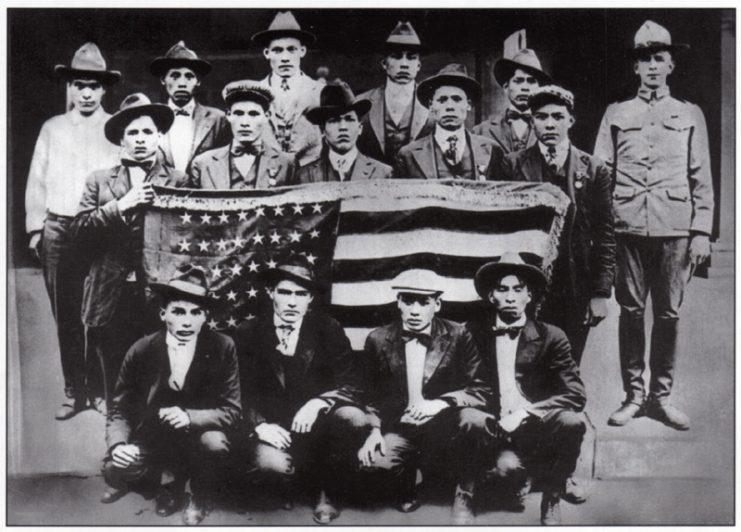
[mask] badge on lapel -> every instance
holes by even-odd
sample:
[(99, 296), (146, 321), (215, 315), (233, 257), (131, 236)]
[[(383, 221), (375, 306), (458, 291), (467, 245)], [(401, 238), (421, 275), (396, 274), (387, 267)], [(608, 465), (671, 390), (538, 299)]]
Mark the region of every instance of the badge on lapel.
[(278, 173), (279, 169), (274, 167), (270, 167), (266, 169), (269, 177), (268, 182), (269, 186), (272, 187), (276, 186), (277, 182), (276, 177)]
[(575, 173), (574, 182), (574, 188), (578, 190), (582, 188), (583, 188), (585, 179), (587, 178), (587, 175), (583, 172), (577, 172)]
[(486, 165), (479, 165), (477, 166), (478, 174), (478, 180), (481, 181), (485, 181), (488, 179), (487, 178), (485, 174), (487, 167)]

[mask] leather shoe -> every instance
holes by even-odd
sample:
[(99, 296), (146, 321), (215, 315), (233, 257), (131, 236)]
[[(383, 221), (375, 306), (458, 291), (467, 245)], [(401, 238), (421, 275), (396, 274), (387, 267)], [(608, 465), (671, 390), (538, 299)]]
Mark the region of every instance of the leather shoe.
[(397, 510), (403, 513), (410, 513), (416, 511), (421, 505), (416, 493), (406, 497), (400, 499), (395, 506)]
[(319, 497), (317, 504), (314, 509), (312, 517), (317, 524), (328, 525), (340, 515), (340, 512), (326, 494), (326, 492), (322, 490)]
[(675, 407), (669, 404), (664, 404), (654, 401), (649, 401), (646, 406), (645, 413), (647, 417), (658, 421), (674, 429), (682, 431), (689, 430), (690, 426), (690, 420), (688, 416)]
[(625, 402), (610, 416), (607, 423), (611, 426), (623, 426), (625, 425), (634, 418), (643, 415), (642, 405), (632, 402)]
[(542, 495), (541, 506), (541, 524), (547, 526), (556, 526), (561, 525), (561, 519), (559, 501), (559, 495), (544, 491)]
[(79, 398), (67, 398), (62, 404), (55, 414), (55, 419), (60, 420), (66, 420), (75, 416), (86, 408), (86, 400)]
[(566, 480), (564, 492), (561, 497), (564, 500), (572, 504), (582, 504), (587, 500), (588, 496), (587, 491), (583, 483), (578, 481), (574, 477), (570, 477)]
[(199, 497), (192, 495), (188, 504), (183, 511), (182, 518), (183, 523), (188, 526), (195, 526), (201, 523), (209, 513), (207, 506)]
[(451, 525), (456, 526), (460, 526), (473, 525), (475, 522), (475, 516), (473, 508), (473, 493), (465, 490), (458, 486), (457, 485), (451, 513)]
[(173, 486), (168, 484), (161, 487), (155, 499), (155, 506), (157, 515), (164, 517), (171, 515), (177, 511), (182, 507), (184, 495), (182, 492), (177, 492)]
[(100, 500), (101, 503), (108, 504), (114, 503), (123, 497), (128, 493), (128, 489), (125, 488), (121, 489), (113, 488), (109, 488), (101, 495)]

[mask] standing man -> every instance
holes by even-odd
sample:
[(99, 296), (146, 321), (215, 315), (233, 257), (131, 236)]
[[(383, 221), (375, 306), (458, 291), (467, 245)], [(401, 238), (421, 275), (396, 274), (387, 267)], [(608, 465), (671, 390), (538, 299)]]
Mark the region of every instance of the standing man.
[(475, 134), (486, 136), (497, 142), (506, 153), (522, 150), (535, 144), (536, 140), (532, 127), (532, 119), (528, 105), (528, 98), (537, 90), (538, 86), (551, 83), (551, 78), (542, 68), (539, 59), (533, 50), (526, 48), (521, 50), (511, 59), (502, 58), (495, 63), (494, 70), (495, 79), (504, 90), (508, 100), (508, 105), (503, 113), (491, 116), (473, 128)]
[(371, 108), (370, 100), (356, 99), (348, 84), (338, 79), (322, 88), (320, 106), (308, 108), (305, 114), (310, 122), (320, 127), (324, 139), (324, 143), (320, 157), (316, 160), (300, 168), (297, 173), (297, 183), (310, 183), (328, 181), (353, 181), (391, 177), (392, 168), (359, 152), (357, 146), (358, 138), (364, 129), (361, 121)]
[[(689, 430), (690, 418), (668, 402), (672, 388), (677, 347), (679, 311), (685, 287), (695, 267), (709, 258), (714, 204), (707, 131), (704, 115), (697, 105), (671, 97), (666, 78), (675, 70), (675, 54), (689, 46), (681, 44), (673, 44), (668, 30), (651, 21), (646, 21), (636, 33), (630, 56), (634, 59), (634, 72), (640, 77), (640, 87), (635, 98), (609, 105), (602, 120), (595, 147), (595, 155), (604, 160), (612, 170), (617, 250), (616, 298), (621, 307), (619, 326), (619, 347), (625, 402), (609, 419), (609, 425), (623, 426), (636, 416), (644, 414), (677, 430)], [(645, 302), (651, 293), (654, 320), (652, 329), (649, 361), (651, 377), (647, 399), (643, 375), (645, 364)]]
[(266, 133), (266, 141), (274, 145), (280, 150), (295, 155), (298, 165), (303, 165), (317, 158), (321, 147), (321, 134), (317, 127), (308, 122), (303, 113), (307, 107), (319, 104), (320, 92), (324, 85), (306, 75), (301, 69), (301, 59), (307, 54), (307, 46), (311, 46), (317, 39), (312, 33), (302, 30), (290, 11), (278, 13), (267, 30), (255, 34), (252, 38), (254, 44), (263, 48), (264, 57), (269, 61), (271, 73), (260, 82), (274, 94), (269, 120), (271, 127)]
[(30, 236), (29, 248), (41, 259), (46, 287), (55, 320), (65, 386), (65, 400), (54, 416), (59, 420), (68, 419), (86, 408), (89, 400), (96, 409), (102, 408), (102, 398), (96, 395), (97, 371), (97, 361), (85, 357), (84, 328), (80, 316), (86, 264), (74, 247), (70, 226), (85, 188), (85, 179), (92, 171), (113, 165), (117, 159), (119, 148), (107, 140), (103, 131), (105, 122), (110, 116), (100, 105), (108, 87), (119, 81), (121, 73), (107, 69), (106, 63), (95, 43), (86, 43), (75, 53), (70, 66), (57, 65), (54, 70), (65, 80), (71, 108), (64, 114), (53, 117), (44, 123), (34, 149), (25, 193), (26, 229)]
[(147, 323), (142, 258), (144, 210), (154, 199), (153, 185), (181, 187), (187, 184), (187, 175), (161, 163), (156, 156), (161, 134), (166, 133), (174, 119), (172, 110), (164, 104), (152, 104), (144, 94), (136, 93), (126, 97), (122, 102), (119, 111), (105, 123), (104, 132), (110, 142), (121, 146), (120, 162), (114, 167), (94, 172), (88, 177), (77, 214), (72, 222), (72, 230), (80, 250), (92, 263), (85, 283), (82, 316), (86, 329), (88, 354), (96, 353), (100, 361), (104, 393), (109, 409), (115, 383), (124, 355), (131, 346), (152, 325)]
[(230, 144), (206, 152), (198, 156), (191, 165), (191, 186), (195, 188), (214, 189), (262, 189), (287, 184), (293, 175), (295, 166), (293, 156), (282, 152), (272, 144), (265, 141), (265, 135), (269, 127), (270, 106), (273, 99), (272, 92), (257, 82), (246, 80), (228, 83), (222, 91), (222, 96), (228, 108), (227, 119), (232, 131), (232, 140)]
[(359, 95), (359, 99), (367, 99), (372, 103), (371, 109), (363, 121), (363, 129), (358, 142), (358, 147), (362, 153), (392, 166), (399, 150), (410, 142), (428, 133), (431, 125), (427, 126), (428, 110), (419, 100), (416, 95), (416, 78), (421, 67), (422, 44), (411, 23), (399, 21), (385, 42), (384, 57), (380, 63), (386, 74), (386, 84)]
[(155, 58), (150, 65), (150, 72), (160, 80), (168, 95), (167, 105), (173, 110), (175, 117), (172, 127), (163, 137), (160, 147), (161, 154), (166, 164), (187, 173), (194, 157), (207, 150), (224, 145), (229, 142), (229, 128), (223, 111), (200, 104), (194, 99), (194, 92), (204, 78), (212, 69), (211, 64), (199, 58), (196, 53), (188, 48), (183, 41), (179, 41), (162, 56)]
[(372, 431), (357, 454), (364, 467), (389, 471), (393, 474), (398, 510), (405, 513), (415, 511), (420, 505), (416, 489), (416, 472), (418, 467), (440, 469), (453, 473), (458, 481), (451, 513), (452, 525), (474, 524), (473, 500), (476, 480), (485, 457), (486, 437), (484, 412), (491, 393), (484, 381), (486, 377), (478, 351), (470, 334), (459, 324), (436, 317), (442, 305), (441, 294), (436, 275), (428, 270), (408, 270), (397, 277), (397, 302), (401, 319), (369, 333), (365, 346), (371, 376), (367, 382)]
[(431, 118), (435, 121), (434, 129), (427, 135), (403, 147), (397, 155), (394, 175), (398, 178), (437, 179), (459, 179), (482, 180), (493, 179), (500, 169), (503, 152), (492, 140), (472, 134), (465, 129), (465, 120), (472, 107), (472, 100), (478, 100), (481, 94), (481, 88), (478, 82), (467, 74), (465, 66), (460, 64), (451, 64), (444, 67), (435, 75), (421, 82), (417, 90), (417, 95), (423, 105), (429, 108)]
[(489, 427), (498, 456), (496, 466), (489, 473), (499, 477), (518, 478), (526, 483), (528, 475), (536, 475), (542, 483), (541, 522), (545, 525), (561, 525), (559, 501), (564, 492), (566, 480), (574, 473), (586, 427), (581, 414), (586, 402), (585, 389), (570, 353), (567, 336), (557, 327), (527, 318), (527, 307), (545, 286), (545, 276), (540, 269), (524, 262), (518, 253), (506, 253), (499, 260), (482, 266), (475, 275), (475, 287), (480, 296), (492, 306), (492, 311), (467, 324), (467, 329), (475, 340), (491, 379), (489, 383), (494, 391)]

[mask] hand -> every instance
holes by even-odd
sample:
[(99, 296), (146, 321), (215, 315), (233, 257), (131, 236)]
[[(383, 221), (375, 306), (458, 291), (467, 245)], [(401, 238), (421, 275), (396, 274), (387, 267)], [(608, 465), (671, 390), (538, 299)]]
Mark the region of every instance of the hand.
[(433, 417), (446, 408), (450, 406), (446, 401), (440, 399), (430, 400), (424, 400), (423, 400), (408, 406), (403, 415), (400, 422), (416, 425), (421, 425), (428, 421)]
[(584, 325), (592, 327), (596, 326), (598, 324), (607, 316), (608, 312), (607, 298), (601, 297), (594, 297), (590, 300), (584, 322)]
[(689, 247), (689, 254), (691, 263), (698, 266), (706, 260), (707, 260), (710, 255), (710, 247), (709, 236), (702, 234), (696, 234), (692, 236)]
[(130, 466), (140, 458), (140, 450), (138, 446), (133, 444), (118, 444), (111, 452), (112, 461), (114, 466), (120, 468), (124, 469)]
[(117, 201), (120, 214), (126, 214), (140, 206), (151, 204), (155, 196), (154, 190), (151, 183), (147, 182), (133, 187), (122, 197)]
[(181, 429), (189, 427), (191, 422), (190, 417), (184, 410), (177, 406), (171, 407), (161, 408), (158, 413), (160, 421), (175, 429)]
[(324, 410), (328, 410), (330, 407), (328, 403), (322, 399), (314, 398), (303, 405), (295, 415), (292, 423), (291, 430), (298, 433), (306, 433), (310, 432), (320, 412)]
[(255, 427), (255, 432), (257, 435), (259, 440), (281, 450), (284, 450), (289, 448), (291, 444), (291, 433), (279, 425), (268, 423), (263, 423)]
[(33, 233), (29, 241), (29, 249), (35, 254), (36, 258), (40, 259), (40, 252), (39, 245), (41, 240), (42, 234), (41, 230)]
[(529, 415), (527, 411), (523, 409), (515, 411), (499, 420), (499, 426), (507, 433), (511, 433), (515, 431)]
[(374, 428), (371, 432), (358, 452), (358, 458), (364, 467), (372, 467), (375, 461), (376, 453), (377, 453), (381, 456), (386, 456), (386, 445), (385, 440), (379, 428)]

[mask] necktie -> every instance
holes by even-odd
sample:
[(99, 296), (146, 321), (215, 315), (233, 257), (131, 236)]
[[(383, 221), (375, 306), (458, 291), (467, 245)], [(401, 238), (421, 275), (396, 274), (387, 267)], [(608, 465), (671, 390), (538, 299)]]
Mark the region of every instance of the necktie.
[(180, 108), (174, 110), (174, 115), (177, 116), (185, 116), (189, 117), (191, 115), (190, 114), (187, 110)]
[(456, 148), (457, 144), (457, 136), (453, 135), (447, 138), (448, 145), (448, 149), (446, 150), (444, 155), (446, 159), (449, 163), (453, 165), (457, 164), (457, 152)]
[(262, 145), (255, 145), (249, 144), (247, 145), (236, 145), (232, 147), (231, 152), (232, 157), (240, 157), (246, 154), (258, 156), (262, 151)]
[(281, 88), (283, 91), (287, 91), (289, 90), (289, 86), (287, 78), (281, 78)]
[(532, 116), (528, 113), (522, 113), (512, 109), (508, 109), (505, 114), (505, 118), (507, 121), (518, 120), (522, 120), (526, 122), (530, 123)]
[(556, 150), (555, 146), (548, 146), (546, 156), (546, 162), (551, 170), (555, 173), (558, 173), (558, 168), (555, 162), (556, 156)]
[(491, 328), (495, 336), (499, 336), (508, 335), (512, 339), (516, 338), (519, 333), (523, 327), (521, 326), (503, 326), (499, 327), (495, 326)]
[(288, 348), (288, 340), (291, 333), (295, 328), (291, 325), (280, 325), (276, 327), (276, 332), (279, 340), (279, 344), (277, 347), (278, 350), (285, 354)]
[(335, 160), (335, 169), (340, 176), (340, 180), (343, 181), (346, 179), (346, 175), (348, 163), (348, 159), (343, 157)]
[(431, 343), (431, 338), (429, 334), (426, 334), (412, 331), (408, 331), (404, 330), (402, 334), (402, 339), (405, 343), (413, 340), (417, 340), (421, 344), (428, 348), (430, 347)]
[(130, 159), (120, 159), (123, 166), (128, 168), (137, 167), (143, 169), (147, 174), (152, 167), (153, 161), (138, 161)]

